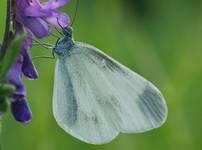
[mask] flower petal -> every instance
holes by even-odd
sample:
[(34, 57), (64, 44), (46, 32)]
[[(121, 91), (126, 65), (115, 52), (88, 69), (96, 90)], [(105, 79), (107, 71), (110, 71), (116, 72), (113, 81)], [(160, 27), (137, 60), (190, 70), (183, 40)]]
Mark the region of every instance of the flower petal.
[(22, 69), (21, 71), (22, 67), (23, 59), (22, 55), (19, 55), (15, 63), (9, 71), (7, 75), (8, 81), (8, 82), (16, 87), (16, 91), (12, 94), (14, 95), (19, 96), (24, 96), (26, 95), (26, 91), (23, 83), (22, 76)]
[(32, 62), (28, 51), (26, 51), (24, 57), (24, 62), (23, 63), (22, 70), (25, 76), (29, 78), (30, 79), (37, 79), (38, 77), (38, 73), (33, 63)]
[(17, 10), (15, 11), (22, 11), (23, 10), (30, 5), (29, 2), (29, 0), (17, 0), (16, 2), (16, 6)]
[[(30, 35), (39, 38), (41, 38), (49, 36), (51, 34), (50, 29), (47, 23), (51, 24), (57, 27), (61, 27), (59, 26), (65, 27), (69, 25), (70, 18), (65, 14), (63, 13), (58, 13), (60, 12), (56, 9), (58, 8), (65, 5), (70, 0), (48, 0), (50, 1), (44, 3), (40, 3), (40, 0), (17, 0), (16, 11), (16, 17), (15, 19), (20, 23), (25, 26), (26, 29), (29, 34)], [(57, 19), (58, 19), (60, 23), (59, 24), (61, 25), (58, 25), (58, 23)]]
[(30, 79), (36, 79), (38, 78), (38, 74), (36, 69), (33, 63), (32, 62), (29, 52), (29, 49), (32, 44), (32, 39), (28, 38), (26, 39), (22, 42), (21, 54), (22, 52), (23, 58), (22, 71), (26, 77), (28, 77)]
[(29, 5), (32, 6), (39, 8), (41, 7), (41, 5), (40, 0), (29, 0)]
[(45, 10), (40, 8), (32, 7), (34, 6), (30, 6), (28, 7), (24, 10), (24, 14), (27, 16), (31, 16), (34, 17), (32, 16), (37, 17), (46, 17), (51, 16), (52, 12), (51, 10)]
[(47, 9), (56, 9), (63, 6), (69, 2), (69, 0), (49, 0), (49, 1), (43, 4), (42, 3), (42, 8)]
[(46, 37), (50, 35), (50, 30), (47, 23), (42, 19), (41, 18), (27, 17), (26, 18), (23, 22), (26, 27), (38, 38), (41, 38)]
[(20, 122), (24, 124), (26, 124), (30, 122), (32, 118), (32, 113), (29, 106), (24, 98), (21, 98), (23, 99), (13, 101), (12, 103), (11, 101), (11, 111), (15, 119)]
[(70, 23), (70, 19), (68, 15), (64, 13), (59, 13), (58, 11), (57, 15), (56, 15), (52, 17), (48, 17), (44, 19), (50, 24), (56, 27), (60, 28), (62, 25), (63, 28), (68, 26)]

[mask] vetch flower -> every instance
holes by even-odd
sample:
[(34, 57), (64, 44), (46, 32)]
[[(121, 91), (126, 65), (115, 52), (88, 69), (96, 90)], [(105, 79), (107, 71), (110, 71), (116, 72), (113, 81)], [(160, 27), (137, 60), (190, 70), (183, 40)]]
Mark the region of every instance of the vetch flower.
[(67, 4), (68, 0), (49, 0), (43, 4), (38, 0), (16, 0), (15, 17), (14, 16), (15, 21), (16, 21), (22, 25), (20, 28), (17, 28), (16, 34), (20, 34), (23, 32), (27, 33), (27, 37), (21, 44), (20, 54), (19, 55), (12, 67), (9, 71), (7, 75), (8, 81), (10, 84), (14, 85), (16, 89), (14, 93), (12, 94), (11, 99), (11, 111), (15, 119), (20, 122), (25, 124), (29, 122), (32, 118), (32, 113), (28, 104), (26, 100), (26, 89), (23, 82), (22, 77), (24, 75), (29, 79), (33, 80), (37, 79), (38, 75), (35, 67), (32, 62), (29, 51), (30, 47), (31, 47), (33, 38), (41, 38), (49, 36), (51, 33), (50, 25), (57, 27), (65, 27), (69, 25), (69, 18), (67, 14), (59, 12), (57, 9)]
[(21, 54), (23, 57), (22, 71), (27, 78), (32, 79), (32, 80), (37, 79), (38, 75), (37, 71), (35, 67), (32, 62), (29, 52), (29, 50), (32, 44), (32, 39), (29, 38), (25, 39), (22, 43), (21, 50)]
[(16, 20), (22, 24), (25, 28), (28, 33), (38, 38), (42, 38), (50, 35), (51, 31), (50, 32), (49, 24), (50, 24), (56, 27), (60, 27), (58, 24), (58, 20), (62, 27), (65, 27), (69, 25), (69, 17), (64, 13), (59, 12), (57, 9), (67, 4), (68, 0), (49, 0), (49, 1), (42, 4), (39, 0), (17, 0), (16, 9)]
[(28, 79), (37, 79), (38, 75), (38, 74), (31, 60), (29, 53), (29, 49), (32, 44), (32, 39), (28, 38), (22, 42), (21, 47), (20, 54), (12, 67), (9, 71), (7, 75), (8, 79), (8, 82), (16, 87), (16, 89), (14, 93), (12, 94), (11, 99), (11, 110), (16, 120), (21, 122), (23, 123), (27, 123), (31, 120), (32, 116), (31, 110), (30, 109), (25, 99), (26, 95), (26, 91), (22, 78), (23, 73)]
[(12, 113), (16, 120), (25, 124), (30, 122), (32, 118), (32, 114), (29, 106), (28, 105), (28, 104), (24, 98), (21, 98), (21, 99), (13, 101), (11, 104), (11, 109)]

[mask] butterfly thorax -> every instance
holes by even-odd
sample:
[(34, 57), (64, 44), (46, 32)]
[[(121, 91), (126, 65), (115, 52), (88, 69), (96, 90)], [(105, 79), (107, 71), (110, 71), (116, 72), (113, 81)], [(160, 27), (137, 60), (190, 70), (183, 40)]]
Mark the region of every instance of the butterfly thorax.
[(63, 38), (59, 38), (57, 41), (53, 50), (58, 56), (63, 56), (67, 54), (74, 44), (74, 41), (72, 37), (72, 28), (70, 27), (66, 27), (62, 29), (64, 30), (63, 31), (64, 37)]

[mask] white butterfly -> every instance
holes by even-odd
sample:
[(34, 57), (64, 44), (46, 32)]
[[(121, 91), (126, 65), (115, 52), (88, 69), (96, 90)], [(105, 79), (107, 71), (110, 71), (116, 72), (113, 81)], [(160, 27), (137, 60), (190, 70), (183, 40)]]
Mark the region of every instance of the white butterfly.
[(72, 38), (72, 29), (69, 27), (63, 29), (64, 38), (58, 40), (54, 49), (54, 52), (58, 54), (59, 59), (57, 61), (55, 72), (55, 76), (53, 102), (53, 112), (56, 120), (60, 127), (73, 136), (82, 141), (93, 144), (102, 144), (107, 143), (114, 139), (119, 133), (141, 133), (161, 126), (165, 121), (167, 117), (167, 107), (163, 97), (158, 89), (153, 84), (134, 72), (108, 56), (96, 48), (92, 46), (74, 41)]

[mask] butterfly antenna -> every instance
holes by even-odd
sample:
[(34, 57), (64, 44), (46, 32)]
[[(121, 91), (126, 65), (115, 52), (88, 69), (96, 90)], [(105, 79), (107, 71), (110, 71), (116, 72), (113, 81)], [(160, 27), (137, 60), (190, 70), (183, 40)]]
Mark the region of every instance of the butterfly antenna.
[(31, 58), (33, 59), (31, 60), (42, 59), (56, 59), (54, 57), (50, 56), (36, 56)]
[[(52, 36), (56, 38), (60, 38), (57, 34), (51, 33)], [(57, 29), (56, 31), (60, 34), (60, 31), (59, 33)]]
[(52, 52), (52, 56), (38, 56), (32, 57), (32, 60), (41, 59), (55, 59), (55, 54), (53, 50)]
[(34, 42), (32, 46), (37, 46), (38, 45), (43, 47), (47, 49), (53, 49), (54, 47), (55, 46), (47, 43), (43, 43), (38, 41), (34, 39), (33, 40), (35, 43)]
[[(57, 18), (57, 22), (61, 29), (64, 29), (60, 23), (58, 17)], [(58, 29), (58, 31), (59, 31), (59, 30)]]
[(55, 27), (55, 29), (59, 34), (63, 36), (63, 33), (60, 31)]
[(76, 8), (75, 12), (71, 25), (72, 27), (74, 24), (78, 13), (78, 9), (80, 1), (80, 0), (77, 0), (76, 3)]

